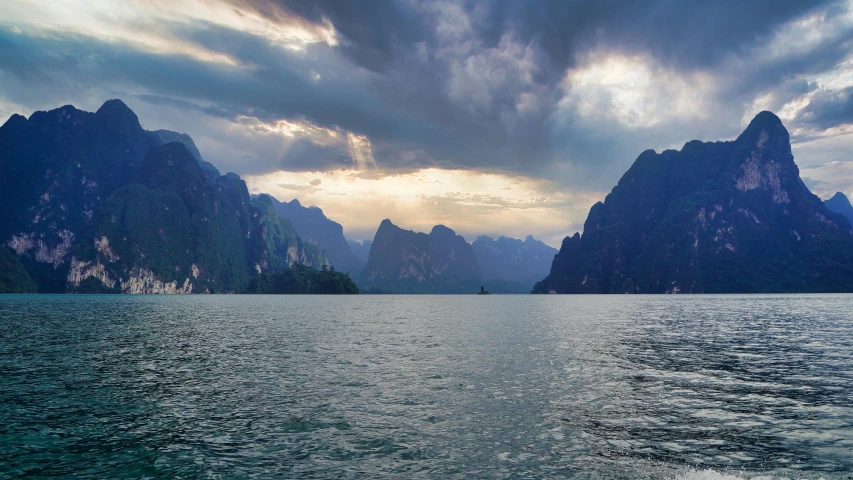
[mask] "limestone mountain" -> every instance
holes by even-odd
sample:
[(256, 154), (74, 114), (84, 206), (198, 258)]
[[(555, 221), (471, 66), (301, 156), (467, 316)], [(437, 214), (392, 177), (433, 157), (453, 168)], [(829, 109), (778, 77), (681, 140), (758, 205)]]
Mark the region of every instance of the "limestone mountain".
[(442, 225), (435, 226), (429, 234), (402, 229), (386, 219), (381, 223), (372, 243), (369, 258), (361, 277), (360, 287), (364, 288), (377, 287), (390, 290), (396, 293), (473, 293), (478, 290), (481, 277), (481, 270), (470, 244), (452, 230)]
[(235, 174), (220, 175), (215, 185), (211, 185), (206, 174), (183, 143), (171, 142), (152, 149), (146, 157), (135, 181), (111, 194), (98, 211), (87, 233), (73, 252), (67, 286), (73, 290), (114, 290), (131, 293), (239, 292), (245, 289), (254, 274), (286, 267), (294, 263), (321, 264), (322, 260), (313, 249), (310, 254), (305, 251), (292, 226), (272, 212), (271, 206), (260, 201), (253, 205), (244, 182)]
[(472, 244), (473, 251), (482, 270), (483, 278), (488, 280), (497, 279), (525, 284), (528, 292), (537, 281), (548, 275), (550, 267), (557, 250), (529, 236), (524, 240), (510, 238), (502, 236), (495, 240), (487, 236), (480, 236)]
[(276, 272), (296, 264), (318, 268), (331, 266), (330, 261), (324, 252), (318, 247), (301, 239), (298, 235), (295, 228), (291, 222), (277, 214), (274, 209), (274, 199), (268, 195), (261, 195), (251, 201), (257, 215), (253, 219), (254, 240), (252, 244), (252, 261), (257, 272)]
[(789, 136), (778, 117), (768, 112), (759, 113), (735, 141), (708, 143), (689, 141), (681, 151), (643, 152), (602, 203), (592, 206), (582, 233), (566, 238), (553, 262), (549, 276), (535, 286), (535, 292), (580, 293), (853, 292), (853, 234), (850, 223), (843, 216), (829, 210), (802, 182), (791, 152)]
[(65, 279), (71, 248), (104, 200), (113, 192), (131, 181), (139, 168), (147, 151), (156, 144), (141, 126), (135, 114), (120, 101), (110, 100), (94, 113), (79, 110), (70, 105), (46, 112), (34, 112), (29, 119), (15, 114), (0, 128), (0, 199), (0, 241), (14, 249), (42, 292), (59, 292), (65, 290)]
[(828, 209), (844, 216), (853, 226), (853, 207), (847, 197), (842, 192), (837, 192), (833, 197), (823, 203)]
[[(40, 292), (101, 291), (152, 293), (158, 292), (241, 291), (257, 271), (297, 262), (319, 267), (325, 261), (315, 247), (304, 247), (289, 222), (276, 216), (267, 222), (270, 210), (252, 204), (244, 182), (235, 174), (214, 177), (186, 147), (191, 139), (163, 144), (163, 136), (143, 130), (135, 114), (119, 100), (107, 101), (95, 114), (67, 106), (47, 112), (36, 112), (28, 119), (14, 114), (0, 129), (0, 198), (5, 206), (0, 212), (0, 242), (10, 247)], [(274, 223), (288, 233), (269, 239)]]
[(349, 273), (354, 278), (358, 278), (365, 263), (353, 254), (348, 243), (343, 234), (343, 229), (340, 224), (326, 217), (321, 209), (317, 207), (305, 207), (296, 199), (286, 203), (280, 202), (273, 197), (269, 197), (276, 212), (283, 217), (289, 220), (294, 226), (298, 235), (306, 242), (313, 244), (325, 251), (330, 263), (339, 271)]

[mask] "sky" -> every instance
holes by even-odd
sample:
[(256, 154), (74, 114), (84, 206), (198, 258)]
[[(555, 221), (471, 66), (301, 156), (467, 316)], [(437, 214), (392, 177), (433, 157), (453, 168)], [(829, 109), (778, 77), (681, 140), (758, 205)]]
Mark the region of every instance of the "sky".
[(384, 217), (407, 229), (429, 231), (434, 224), (446, 224), (471, 241), (481, 234), (522, 238), (530, 234), (554, 246), (581, 228), (590, 207), (606, 195), (642, 150), (680, 149), (688, 140), (733, 140), (762, 109), (776, 112), (791, 133), (795, 160), (808, 187), (825, 199), (838, 190), (853, 195), (853, 1), (751, 0), (704, 2), (673, 0), (397, 1), (293, 0), (3, 0), (0, 4), (0, 120), (68, 104), (93, 112), (107, 99), (120, 98), (137, 113), (144, 127), (191, 134), (205, 160), (244, 177), (251, 191), (321, 207), (328, 216), (342, 224), (348, 239), (369, 240)]

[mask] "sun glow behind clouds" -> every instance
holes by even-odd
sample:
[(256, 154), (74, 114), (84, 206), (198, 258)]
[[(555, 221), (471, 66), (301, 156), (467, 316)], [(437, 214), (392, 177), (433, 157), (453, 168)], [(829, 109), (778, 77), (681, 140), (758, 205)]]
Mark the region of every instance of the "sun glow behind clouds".
[(284, 202), (297, 197), (302, 204), (319, 206), (329, 218), (343, 220), (347, 236), (356, 239), (370, 239), (381, 221), (387, 218), (404, 228), (428, 232), (435, 224), (445, 224), (472, 241), (480, 234), (513, 236), (523, 238), (530, 233), (551, 245), (558, 246), (565, 235), (578, 231), (591, 205), (602, 198), (602, 192), (567, 191), (547, 180), (512, 175), (507, 173), (429, 168), (407, 173), (383, 173), (376, 171), (340, 170), (325, 172), (278, 172), (262, 175), (244, 177), (253, 193), (267, 192)]
[(322, 42), (332, 46), (338, 43), (335, 29), (327, 20), (321, 25), (311, 24), (301, 19), (288, 17), (282, 13), (275, 23), (250, 11), (240, 10), (222, 0), (124, 0), (120, 1), (102, 0), (63, 0), (59, 1), (3, 0), (4, 18), (15, 18), (14, 25), (23, 30), (37, 31), (46, 36), (56, 33), (81, 34), (114, 43), (126, 43), (149, 53), (185, 55), (197, 60), (235, 66), (240, 64), (240, 60), (175, 35), (171, 29), (174, 24), (192, 24), (201, 29), (207, 24), (218, 25), (265, 38), (275, 45), (292, 50), (302, 50), (309, 44)]
[(573, 107), (584, 118), (610, 117), (631, 128), (650, 127), (672, 120), (702, 116), (703, 110), (700, 106), (705, 102), (704, 97), (713, 87), (711, 78), (700, 73), (686, 75), (657, 66), (648, 58), (593, 52), (580, 68), (570, 71), (564, 81), (564, 87), (568, 93), (560, 103), (562, 107)]

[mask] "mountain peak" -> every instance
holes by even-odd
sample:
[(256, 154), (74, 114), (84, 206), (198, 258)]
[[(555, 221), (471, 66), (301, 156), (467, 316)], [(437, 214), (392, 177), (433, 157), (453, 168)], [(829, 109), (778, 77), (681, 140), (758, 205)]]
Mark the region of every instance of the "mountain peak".
[(112, 99), (104, 102), (100, 108), (95, 112), (98, 114), (109, 114), (120, 113), (127, 114), (127, 113), (135, 115), (131, 109), (120, 99)]
[(386, 218), (380, 224), (371, 247), (367, 263), (361, 277), (363, 285), (389, 288), (397, 292), (422, 293), (459, 293), (474, 289), (466, 282), (479, 284), (481, 272), (471, 245), (445, 225), (436, 225), (429, 234), (402, 229)]
[(444, 225), (440, 224), (434, 226), (430, 233), (430, 236), (438, 235), (447, 236), (456, 236), (455, 231)]
[(790, 147), (790, 140), (788, 132), (785, 128), (780, 118), (771, 112), (767, 111), (762, 111), (755, 116), (744, 131), (738, 138), (739, 141), (745, 141), (749, 143), (754, 143), (758, 148), (773, 147)]
[(782, 122), (780, 118), (772, 112), (768, 111), (761, 111), (756, 115), (750, 123), (750, 125), (756, 124), (763, 126), (770, 126), (774, 127), (778, 126), (782, 126)]
[(836, 192), (830, 200), (831, 201), (841, 201), (845, 202), (849, 204), (850, 203), (848, 197), (841, 192)]
[(853, 225), (853, 208), (847, 196), (840, 192), (838, 192), (830, 199), (825, 201), (824, 204), (827, 209), (840, 214), (847, 218), (851, 225)]
[(5, 126), (10, 126), (20, 124), (25, 124), (27, 120), (24, 116), (16, 113), (11, 115), (7, 121), (2, 125)]
[(135, 125), (138, 129), (140, 124), (137, 115), (123, 102), (117, 99), (113, 99), (106, 102), (95, 112), (96, 118), (102, 118), (110, 125), (116, 128), (121, 128), (121, 126), (130, 124)]
[(848, 223), (830, 212), (802, 183), (791, 151), (789, 135), (778, 116), (770, 112), (759, 112), (735, 142), (688, 142), (683, 151), (668, 151), (655, 157), (641, 155), (602, 202), (591, 207), (582, 236), (566, 237), (552, 265), (550, 276), (536, 286), (536, 292), (581, 293), (708, 293), (780, 291), (853, 291), (853, 274), (828, 277), (821, 262), (853, 262), (853, 240)]

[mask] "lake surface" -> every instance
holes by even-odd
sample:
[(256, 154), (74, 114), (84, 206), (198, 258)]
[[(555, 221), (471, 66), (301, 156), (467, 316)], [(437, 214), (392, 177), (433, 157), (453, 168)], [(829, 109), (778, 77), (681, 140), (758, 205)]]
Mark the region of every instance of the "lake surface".
[(633, 478), (646, 479), (813, 478), (853, 478), (853, 295), (708, 296), (471, 296), (0, 296), (0, 478), (41, 476), (203, 478)]

